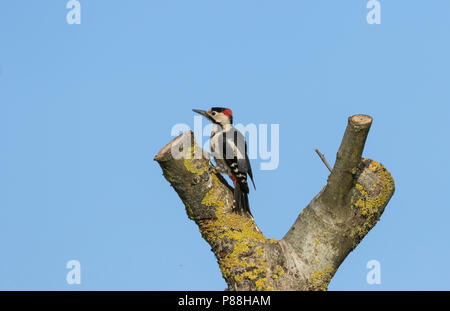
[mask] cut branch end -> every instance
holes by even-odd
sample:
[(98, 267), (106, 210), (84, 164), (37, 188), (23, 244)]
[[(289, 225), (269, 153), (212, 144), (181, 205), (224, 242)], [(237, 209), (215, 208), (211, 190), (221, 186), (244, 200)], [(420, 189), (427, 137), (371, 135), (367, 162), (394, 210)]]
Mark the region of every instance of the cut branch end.
[(349, 123), (354, 125), (357, 126), (363, 126), (363, 127), (371, 125), (373, 120), (371, 116), (360, 114), (358, 115), (356, 115), (349, 117)]

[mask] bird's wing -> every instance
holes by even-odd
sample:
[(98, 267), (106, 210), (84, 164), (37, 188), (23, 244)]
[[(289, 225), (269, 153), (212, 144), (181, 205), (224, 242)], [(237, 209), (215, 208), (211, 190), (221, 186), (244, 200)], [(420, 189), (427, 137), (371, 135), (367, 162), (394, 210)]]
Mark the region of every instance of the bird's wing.
[(246, 155), (246, 159), (248, 170), (248, 172), (247, 172), (250, 177), (251, 180), (255, 190), (256, 190), (256, 187), (254, 182), (252, 170), (249, 159), (247, 155), (247, 152)]
[(246, 142), (245, 137), (242, 133), (232, 126), (228, 131), (224, 132), (224, 138), (226, 142), (224, 145), (224, 156), (225, 160), (230, 167), (233, 168), (237, 165), (238, 171), (241, 173), (247, 174), (249, 175), (255, 189), (256, 189), (255, 184), (253, 179), (253, 175), (250, 163), (247, 152), (247, 146)]

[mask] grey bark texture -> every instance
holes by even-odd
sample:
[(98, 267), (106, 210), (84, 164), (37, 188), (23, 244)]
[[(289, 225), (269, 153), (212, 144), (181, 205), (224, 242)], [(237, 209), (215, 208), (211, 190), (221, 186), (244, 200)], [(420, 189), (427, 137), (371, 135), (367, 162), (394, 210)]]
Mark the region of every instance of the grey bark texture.
[(156, 155), (155, 159), (162, 168), (163, 174), (182, 200), (189, 218), (196, 222), (203, 237), (211, 246), (229, 290), (326, 290), (330, 281), (344, 259), (376, 224), (395, 190), (394, 180), (384, 166), (375, 161), (361, 157), (372, 120), (371, 116), (357, 115), (349, 118), (347, 127), (332, 170), (326, 185), (300, 214), (284, 237), (280, 240), (266, 238), (252, 218), (232, 212), (233, 196), (232, 189), (220, 174), (215, 171), (207, 153), (198, 146), (191, 131), (186, 132), (173, 140)]

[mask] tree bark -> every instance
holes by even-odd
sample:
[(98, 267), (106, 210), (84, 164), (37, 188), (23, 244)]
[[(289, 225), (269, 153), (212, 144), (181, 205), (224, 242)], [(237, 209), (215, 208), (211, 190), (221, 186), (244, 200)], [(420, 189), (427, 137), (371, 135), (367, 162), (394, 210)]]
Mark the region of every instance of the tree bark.
[(155, 158), (163, 170), (163, 174), (178, 194), (185, 206), (188, 217), (196, 222), (203, 237), (211, 246), (229, 290), (326, 290), (331, 279), (346, 256), (359, 244), (362, 239), (376, 224), (395, 190), (394, 180), (384, 166), (375, 161), (361, 157), (372, 120), (371, 116), (358, 115), (348, 118), (348, 124), (333, 168), (328, 178), (327, 184), (300, 214), (285, 236), (280, 240), (266, 238), (252, 218), (232, 212), (233, 202), (232, 189), (221, 175), (216, 172), (207, 154), (197, 144), (191, 131), (186, 132), (173, 140), (158, 153)]

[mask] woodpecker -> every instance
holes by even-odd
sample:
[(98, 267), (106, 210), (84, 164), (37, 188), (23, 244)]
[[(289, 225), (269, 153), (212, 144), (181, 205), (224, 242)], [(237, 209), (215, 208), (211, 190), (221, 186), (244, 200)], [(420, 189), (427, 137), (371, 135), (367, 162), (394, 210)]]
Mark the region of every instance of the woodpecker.
[(213, 123), (213, 129), (211, 133), (210, 144), (211, 153), (216, 163), (216, 171), (220, 173), (227, 174), (233, 182), (234, 186), (234, 211), (241, 214), (243, 212), (251, 216), (248, 197), (249, 189), (247, 181), (247, 175), (249, 176), (256, 191), (256, 189), (253, 178), (253, 174), (247, 152), (247, 146), (245, 136), (233, 126), (233, 115), (231, 109), (219, 107), (214, 107), (207, 111), (194, 109), (193, 111), (205, 117)]

